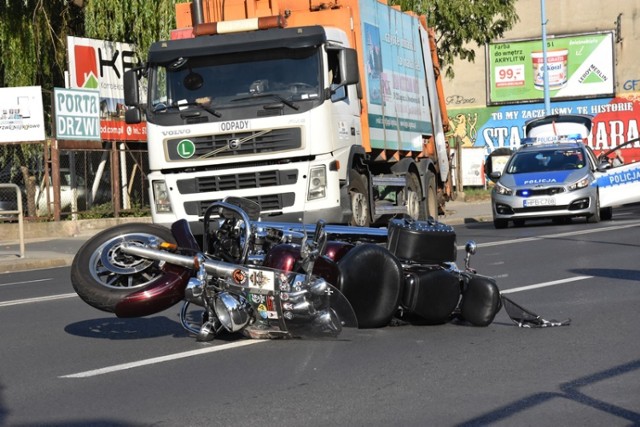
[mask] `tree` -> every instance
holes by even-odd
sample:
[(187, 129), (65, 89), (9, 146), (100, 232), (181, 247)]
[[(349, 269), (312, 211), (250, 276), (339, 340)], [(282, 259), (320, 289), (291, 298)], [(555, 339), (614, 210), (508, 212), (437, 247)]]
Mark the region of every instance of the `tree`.
[(504, 32), (512, 28), (519, 20), (515, 8), (515, 0), (418, 0), (392, 0), (393, 4), (400, 5), (403, 10), (411, 10), (419, 14), (425, 15), (429, 26), (435, 30), (438, 53), (442, 67), (446, 69), (446, 77), (454, 78), (454, 72), (452, 66), (456, 58), (473, 62), (475, 58), (475, 50), (468, 44), (475, 42), (478, 46), (482, 46), (503, 36)]
[(171, 29), (175, 28), (175, 4), (184, 2), (189, 0), (89, 0), (84, 8), (86, 37), (114, 41), (131, 43), (137, 46), (138, 52), (146, 52), (152, 43), (158, 40), (169, 38)]

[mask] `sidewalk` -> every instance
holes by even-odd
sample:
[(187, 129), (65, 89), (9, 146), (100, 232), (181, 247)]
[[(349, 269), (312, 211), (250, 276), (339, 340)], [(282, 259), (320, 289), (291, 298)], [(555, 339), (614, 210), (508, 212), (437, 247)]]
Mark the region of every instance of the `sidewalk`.
[[(151, 222), (151, 217), (143, 218), (127, 218), (39, 223), (25, 223), (25, 256), (21, 258), (17, 224), (0, 223), (0, 273), (68, 266), (72, 263), (74, 256), (87, 239), (104, 229), (125, 222)], [(438, 219), (442, 222), (454, 226), (466, 223), (492, 221), (490, 201), (466, 202), (457, 200), (446, 203), (446, 214)]]

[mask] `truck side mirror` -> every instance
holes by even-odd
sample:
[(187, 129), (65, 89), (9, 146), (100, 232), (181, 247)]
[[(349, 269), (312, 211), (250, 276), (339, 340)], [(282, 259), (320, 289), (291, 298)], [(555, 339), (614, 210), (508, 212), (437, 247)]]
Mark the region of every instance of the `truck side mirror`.
[(142, 116), (139, 107), (130, 107), (132, 108), (128, 108), (125, 112), (125, 123), (130, 124), (138, 124), (142, 122)]
[(126, 71), (125, 72), (123, 78), (124, 97), (124, 101), (126, 106), (139, 106), (139, 94), (138, 81), (137, 70), (131, 69)]
[(340, 74), (342, 77), (341, 85), (349, 85), (359, 83), (359, 71), (357, 53), (355, 49), (342, 49), (339, 54)]

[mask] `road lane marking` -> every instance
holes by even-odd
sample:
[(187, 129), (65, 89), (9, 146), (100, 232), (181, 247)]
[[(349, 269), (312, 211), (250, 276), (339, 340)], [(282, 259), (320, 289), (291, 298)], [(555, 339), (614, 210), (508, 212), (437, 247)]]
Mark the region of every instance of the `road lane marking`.
[(39, 279), (27, 281), (16, 282), (12, 282), (8, 283), (0, 284), (0, 287), (10, 286), (14, 285), (25, 284), (36, 283), (54, 280), (51, 278), (46, 278), (42, 279)]
[[(567, 237), (573, 237), (579, 235), (583, 235), (601, 232), (606, 232), (614, 230), (619, 230), (636, 227), (640, 226), (640, 222), (635, 222), (631, 224), (619, 225), (606, 227), (565, 232), (538, 236), (526, 237), (518, 238), (509, 240), (505, 240), (481, 243), (477, 243), (477, 247), (488, 247), (505, 245), (517, 243), (523, 243), (548, 239), (557, 239)], [(461, 245), (456, 248), (459, 250), (464, 250), (466, 245)]]
[(60, 376), (59, 378), (87, 378), (125, 370), (145, 366), (171, 361), (179, 359), (226, 350), (237, 348), (260, 343), (268, 341), (269, 340), (245, 340), (237, 342), (211, 347), (163, 356), (136, 361), (93, 370)]
[(519, 292), (546, 287), (558, 285), (578, 281), (593, 278), (595, 276), (576, 276), (574, 277), (546, 282), (525, 286), (514, 288), (509, 289), (501, 291), (502, 294), (514, 293)]
[(33, 303), (38, 302), (42, 302), (68, 298), (77, 297), (77, 293), (69, 293), (67, 294), (63, 294), (40, 297), (31, 298), (1, 302), (0, 303), (0, 307), (4, 307), (23, 304)]

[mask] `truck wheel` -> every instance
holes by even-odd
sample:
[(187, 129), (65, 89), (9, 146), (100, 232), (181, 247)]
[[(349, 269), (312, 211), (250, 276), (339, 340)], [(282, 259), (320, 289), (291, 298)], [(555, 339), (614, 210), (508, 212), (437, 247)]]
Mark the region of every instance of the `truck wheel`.
[(407, 190), (406, 194), (407, 212), (410, 217), (416, 220), (427, 220), (427, 211), (426, 200), (423, 200), (421, 196), (421, 188), (418, 176), (412, 172), (407, 175)]
[(368, 192), (368, 184), (367, 179), (364, 175), (352, 170), (350, 176), (349, 194), (351, 203), (352, 215), (349, 224), (355, 226), (359, 226), (366, 227), (370, 226), (371, 221)]
[(427, 220), (429, 216), (438, 220), (438, 204), (435, 183), (435, 175), (430, 171), (428, 171), (426, 177), (428, 184), (426, 199), (421, 198), (421, 190), (420, 181), (418, 175), (410, 172), (407, 176), (407, 208), (409, 216), (416, 220)]

